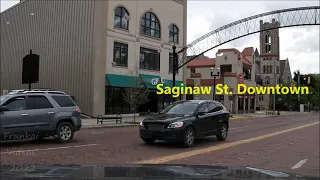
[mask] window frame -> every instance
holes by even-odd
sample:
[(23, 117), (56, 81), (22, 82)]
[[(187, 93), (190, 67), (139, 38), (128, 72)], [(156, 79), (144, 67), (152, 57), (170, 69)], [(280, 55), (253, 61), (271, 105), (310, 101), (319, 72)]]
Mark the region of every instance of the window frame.
[[(128, 18), (129, 17), (129, 13), (127, 9), (121, 6), (118, 6), (114, 11), (114, 27), (117, 28), (125, 30), (129, 30), (129, 20), (127, 20), (127, 27), (125, 28), (123, 27), (122, 22), (122, 21), (124, 17), (123, 12), (127, 14)], [(117, 25), (116, 27), (115, 21), (116, 17), (119, 17), (120, 19), (119, 28)], [(117, 14), (117, 9), (120, 9), (120, 15)]]
[[(171, 24), (169, 27), (169, 42), (177, 43), (178, 45), (179, 41), (179, 29), (175, 24)], [(176, 36), (176, 41), (175, 39)]]
[(272, 41), (271, 36), (268, 30), (265, 35), (265, 52), (267, 53), (271, 53), (271, 39)]
[[(9, 98), (5, 103), (4, 102), (2, 106), (4, 106), (8, 107), (8, 111), (13, 112), (19, 111), (23, 111), (27, 110), (27, 107), (26, 96), (19, 96), (15, 97)], [(8, 104), (12, 103), (13, 102), (15, 101), (11, 101), (19, 98), (23, 98), (24, 100), (24, 109), (18, 110), (10, 110), (8, 106)]]
[[(232, 65), (220, 65), (220, 76), (223, 77), (224, 77), (224, 73), (227, 72), (232, 72)], [(226, 71), (229, 70), (230, 67), (230, 71)]]
[[(120, 42), (114, 41), (113, 48), (113, 61), (116, 65), (117, 66), (124, 67), (128, 67), (128, 46), (129, 48), (128, 44)], [(119, 50), (119, 54), (120, 62), (119, 65), (116, 60), (116, 53), (118, 49)], [(125, 51), (126, 53), (125, 60), (122, 59), (121, 52), (123, 50), (127, 50)], [(125, 61), (125, 63), (121, 63), (124, 61)]]
[[(140, 34), (151, 37), (160, 39), (161, 37), (161, 26), (160, 22), (158, 18), (154, 13), (151, 12), (147, 12), (143, 14), (140, 20)], [(152, 29), (152, 25), (154, 22), (155, 27), (153, 28)], [(154, 31), (154, 35), (152, 35), (152, 31)], [(149, 32), (151, 33), (148, 33)]]
[[(43, 95), (27, 95), (26, 98), (26, 110), (38, 110), (47, 109), (51, 109), (55, 107), (53, 105), (47, 97)], [(47, 99), (47, 100), (51, 106), (52, 107), (40, 108), (34, 109), (29, 103), (31, 102), (28, 102), (32, 100), (29, 100), (35, 97), (42, 97), (46, 99)]]
[(57, 99), (54, 98), (59, 97), (66, 97), (66, 96), (52, 95), (51, 98), (56, 102), (58, 106), (63, 108), (66, 107), (66, 108), (71, 107), (76, 107), (77, 105), (74, 101), (70, 95), (69, 97), (72, 102), (74, 104), (71, 106), (67, 105), (69, 106), (63, 106), (59, 103)]
[[(140, 64), (139, 68), (143, 70), (160, 71), (160, 60), (161, 56), (158, 50), (150, 49), (142, 47), (140, 47), (140, 55), (139, 64)], [(142, 59), (141, 57), (143, 53), (144, 59), (144, 65), (142, 65)], [(147, 69), (146, 64), (150, 65), (149, 66)], [(151, 67), (153, 64), (154, 68), (151, 68)], [(150, 58), (151, 56), (152, 58), (152, 59)], [(145, 58), (147, 57), (148, 59)], [(158, 60), (157, 58), (158, 56)]]

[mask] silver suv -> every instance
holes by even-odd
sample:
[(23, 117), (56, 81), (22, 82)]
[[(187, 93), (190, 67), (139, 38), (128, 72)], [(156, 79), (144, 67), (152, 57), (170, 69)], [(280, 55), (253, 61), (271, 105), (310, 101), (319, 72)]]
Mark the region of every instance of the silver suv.
[(79, 108), (70, 96), (60, 91), (23, 91), (12, 94), (8, 94), (0, 97), (0, 141), (25, 140), (35, 140), (47, 137), (52, 136), (59, 142), (64, 143), (70, 142), (73, 138), (74, 132), (79, 131), (82, 125), (81, 118), (81, 113)]

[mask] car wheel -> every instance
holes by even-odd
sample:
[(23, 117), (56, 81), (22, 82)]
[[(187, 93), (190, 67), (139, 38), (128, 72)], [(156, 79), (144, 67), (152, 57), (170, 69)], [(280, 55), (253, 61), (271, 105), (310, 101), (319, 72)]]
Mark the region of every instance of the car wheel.
[(142, 138), (145, 143), (149, 144), (153, 144), (155, 141), (155, 139), (149, 138)]
[(228, 128), (226, 124), (224, 123), (223, 123), (220, 128), (219, 133), (220, 134), (216, 135), (218, 140), (221, 141), (227, 140), (226, 139), (228, 135)]
[(55, 138), (57, 142), (63, 143), (67, 143), (71, 141), (73, 139), (74, 133), (74, 129), (71, 123), (65, 122), (59, 124), (56, 130), (56, 134)]
[(184, 132), (184, 141), (183, 143), (184, 147), (192, 147), (194, 145), (195, 139), (195, 130), (191, 127), (187, 127)]

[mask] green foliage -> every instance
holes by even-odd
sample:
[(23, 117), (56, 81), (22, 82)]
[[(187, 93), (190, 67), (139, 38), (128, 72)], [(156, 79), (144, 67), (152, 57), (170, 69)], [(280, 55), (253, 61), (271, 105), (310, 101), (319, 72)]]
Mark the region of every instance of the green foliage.
[[(309, 89), (309, 94), (300, 94), (300, 103), (298, 100), (298, 95), (294, 94), (295, 95), (290, 94), (286, 95), (277, 95), (277, 96), (282, 98), (284, 100), (283, 101), (278, 103), (282, 105), (289, 107), (289, 106), (293, 106), (297, 104), (306, 104), (309, 102), (314, 105), (318, 104), (319, 106), (320, 102), (319, 96), (320, 92), (320, 74), (300, 74), (300, 86), (303, 87), (307, 86)], [(294, 75), (293, 80), (296, 87), (298, 86), (298, 75), (300, 72), (300, 70), (294, 71)], [(308, 77), (310, 77), (310, 84), (308, 84), (307, 79), (308, 81)], [(286, 84), (285, 86), (291, 86), (290, 84)]]

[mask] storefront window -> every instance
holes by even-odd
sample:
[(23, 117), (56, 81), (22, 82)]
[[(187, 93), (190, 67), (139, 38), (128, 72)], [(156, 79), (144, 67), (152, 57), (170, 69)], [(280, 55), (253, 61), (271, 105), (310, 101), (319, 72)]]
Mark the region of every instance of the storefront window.
[(121, 88), (121, 97), (122, 103), (121, 101), (122, 107), (122, 111), (120, 112), (125, 113), (132, 113), (134, 112), (130, 112), (130, 107), (129, 103), (124, 100), (123, 97), (123, 93), (125, 93), (125, 88)]
[(106, 108), (106, 112), (104, 113), (108, 114), (112, 114), (113, 112), (113, 92), (111, 87), (106, 87), (106, 97), (105, 95), (106, 101), (105, 100)]
[(113, 91), (113, 96), (114, 112), (116, 113), (121, 112), (121, 104), (122, 100), (121, 93), (121, 89), (119, 88), (114, 88)]
[(163, 96), (165, 95), (158, 95), (158, 111), (160, 111), (164, 109), (164, 105), (163, 100), (164, 99)]

